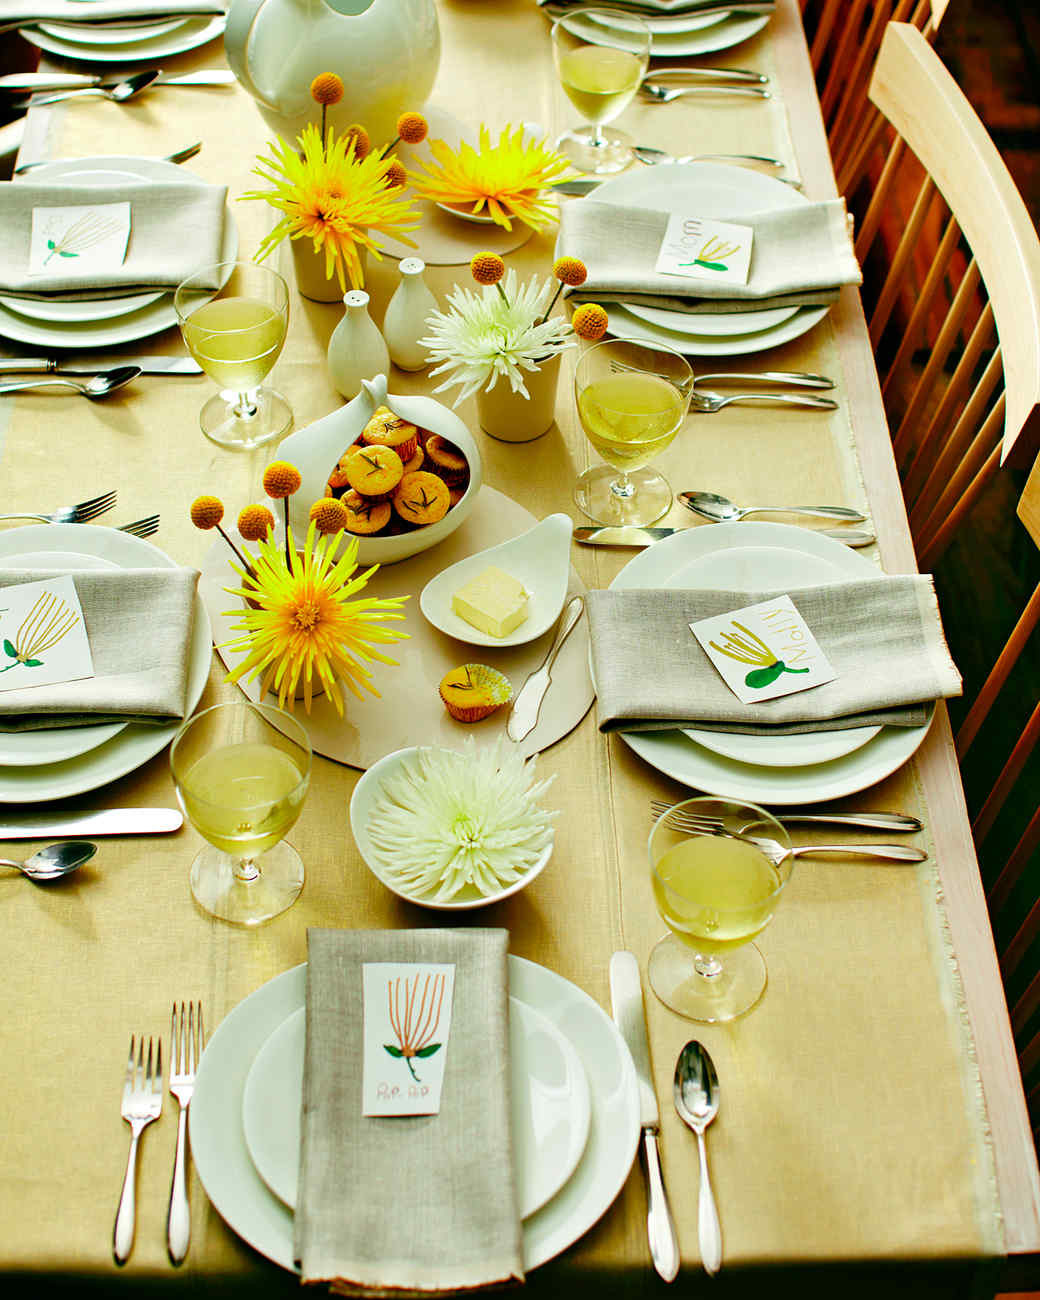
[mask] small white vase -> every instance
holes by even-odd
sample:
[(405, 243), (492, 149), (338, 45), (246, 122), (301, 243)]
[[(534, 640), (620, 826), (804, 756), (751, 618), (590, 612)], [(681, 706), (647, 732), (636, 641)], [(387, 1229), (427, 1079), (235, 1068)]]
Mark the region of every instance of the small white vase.
[(427, 349), (418, 342), (427, 332), (427, 319), (437, 308), (437, 301), (423, 279), (425, 263), (416, 256), (402, 259), (399, 265), (401, 280), (387, 307), (383, 324), (383, 334), (392, 362), (402, 370), (413, 371), (423, 369), (428, 363)]
[(478, 419), (482, 430), (498, 440), (512, 442), (527, 442), (542, 436), (552, 427), (555, 417), (555, 405), (561, 353), (556, 353), (541, 363), (535, 371), (524, 371), (523, 376), (529, 397), (513, 391), (507, 379), (500, 376), (491, 391), (479, 390), (477, 394)]
[(362, 290), (352, 290), (343, 297), (346, 312), (330, 338), (327, 355), (329, 374), (334, 386), (342, 396), (352, 400), (361, 390), (362, 381), (389, 372), (389, 356), (386, 343), (368, 313), (369, 295)]
[(290, 241), (296, 286), (301, 295), (313, 301), (324, 302), (336, 302), (341, 300), (342, 294), (336, 273), (330, 278), (326, 278), (325, 261), (325, 251), (316, 252), (310, 239), (303, 238)]

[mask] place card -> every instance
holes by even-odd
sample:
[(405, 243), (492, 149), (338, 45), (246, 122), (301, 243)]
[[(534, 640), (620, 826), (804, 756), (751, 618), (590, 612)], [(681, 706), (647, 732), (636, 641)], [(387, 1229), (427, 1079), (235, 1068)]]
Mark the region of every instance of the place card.
[(455, 966), (451, 964), (419, 963), (363, 963), (364, 1028), (362, 1110), (364, 1116), (399, 1116), (438, 1114), (451, 1024)]
[(671, 213), (655, 265), (656, 272), (692, 279), (712, 280), (722, 284), (745, 285), (749, 275), (754, 231), (752, 227), (679, 213)]
[(124, 202), (56, 207), (34, 207), (32, 212), (29, 275), (57, 275), (87, 278), (101, 272), (114, 270), (124, 263), (132, 223), (130, 202)]
[(6, 587), (0, 594), (0, 691), (56, 684), (95, 676), (92, 658), (80, 604), (73, 580), (69, 575)]
[(837, 675), (789, 596), (783, 595), (764, 602), (690, 624), (690, 629), (728, 686), (742, 703), (753, 703), (803, 691), (835, 679)]

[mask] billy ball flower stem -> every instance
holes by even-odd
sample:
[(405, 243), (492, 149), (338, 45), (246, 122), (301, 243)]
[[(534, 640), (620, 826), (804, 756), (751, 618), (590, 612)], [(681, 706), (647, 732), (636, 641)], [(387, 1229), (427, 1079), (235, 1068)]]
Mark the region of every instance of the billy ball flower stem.
[(343, 97), (344, 85), (341, 78), (333, 72), (324, 72), (314, 78), (310, 85), (310, 92), (312, 97), (321, 107), (321, 144), (324, 151), (326, 139), (326, 127), (327, 107), (339, 103)]
[(381, 150), (381, 157), (386, 158), (398, 143), (403, 142), (410, 144), (416, 144), (421, 142), (425, 139), (429, 129), (427, 121), (421, 113), (410, 111), (400, 114), (397, 122), (397, 136)]
[(552, 273), (558, 282), (555, 292), (545, 312), (538, 323), (542, 323), (547, 320), (560, 295), (564, 286), (575, 287), (580, 286), (587, 277), (587, 269), (581, 260), (573, 257), (562, 257), (553, 262)]
[(190, 517), (193, 524), (201, 530), (206, 531), (216, 528), (227, 544), (243, 566), (248, 569), (248, 562), (221, 525), (224, 512), (224, 506), (220, 499), (211, 495), (204, 495), (197, 498), (190, 507)]
[(293, 569), (293, 558), (291, 553), (289, 523), (289, 497), (299, 490), (302, 482), (300, 471), (293, 465), (284, 461), (274, 461), (265, 468), (262, 482), (265, 493), (273, 499), (282, 499), (284, 504), (285, 526), (285, 553), (287, 570), (291, 573)]

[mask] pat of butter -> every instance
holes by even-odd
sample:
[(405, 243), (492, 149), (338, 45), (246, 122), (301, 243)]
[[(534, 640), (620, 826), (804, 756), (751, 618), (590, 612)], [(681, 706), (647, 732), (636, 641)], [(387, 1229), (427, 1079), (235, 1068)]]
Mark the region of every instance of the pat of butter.
[(490, 566), (467, 583), (452, 595), (452, 611), (474, 627), (490, 636), (501, 638), (510, 634), (526, 619), (528, 611), (528, 594), (520, 582), (497, 567)]

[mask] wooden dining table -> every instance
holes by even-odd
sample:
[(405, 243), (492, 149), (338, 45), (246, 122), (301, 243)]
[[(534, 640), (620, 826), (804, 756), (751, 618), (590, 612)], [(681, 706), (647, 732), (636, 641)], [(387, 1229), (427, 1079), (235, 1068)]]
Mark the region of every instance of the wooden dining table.
[[(927, 861), (917, 868), (847, 860), (800, 860), (773, 922), (760, 938), (770, 977), (762, 1002), (730, 1025), (697, 1025), (679, 1018), (645, 989), (651, 1051), (661, 1114), (661, 1154), (683, 1260), (676, 1291), (706, 1286), (697, 1245), (697, 1147), (671, 1106), (674, 1062), (687, 1039), (700, 1038), (716, 1060), (723, 1102), (708, 1139), (723, 1236), (723, 1270), (711, 1284), (734, 1293), (790, 1282), (813, 1293), (933, 1290), (944, 1295), (1040, 1287), (1040, 1178), (945, 706), (912, 759), (880, 782), (837, 801), (845, 809), (896, 809), (921, 816)], [(306, 887), (292, 910), (255, 931), (221, 924), (193, 904), (186, 876), (202, 838), (188, 825), (174, 835), (103, 838), (94, 860), (58, 887), (32, 884), (14, 872), (0, 880), (5, 977), (0, 1062), (0, 1263), (5, 1296), (73, 1286), (97, 1293), (289, 1294), (299, 1281), (236, 1236), (191, 1175), (192, 1241), (186, 1263), (175, 1269), (165, 1255), (165, 1218), (178, 1122), (172, 1097), (141, 1142), (136, 1243), (125, 1268), (114, 1265), (110, 1240), (129, 1138), (119, 1108), (129, 1035), (167, 1035), (172, 1002), (202, 1000), (208, 1032), (264, 981), (306, 960), (308, 927), (393, 928), (438, 925), (444, 917), (394, 897), (364, 867), (346, 815), (359, 769), (317, 755), (305, 808), (290, 837), (306, 862)], [(890, 574), (917, 569), (858, 290), (851, 286), (811, 331), (761, 355), (694, 358), (694, 370), (802, 369), (835, 378), (836, 412), (739, 407), (693, 416), (658, 463), (674, 488), (711, 489), (739, 501), (837, 501), (868, 512), (878, 545), (862, 553)], [(221, 496), (230, 517), (262, 495), (260, 477), (278, 446), (235, 454), (205, 441), (196, 418), (213, 385), (206, 377), (144, 377), (102, 404), (45, 391), (0, 398), (0, 462), (4, 512), (43, 510), (118, 488), (118, 507), (96, 522), (117, 524), (161, 511), (157, 545), (175, 562), (202, 568), (213, 539), (188, 520), (189, 503), (203, 492)], [(453, 922), (507, 927), (512, 952), (556, 971), (609, 1010), (608, 961), (618, 948), (635, 952), (642, 970), (664, 927), (653, 902), (646, 851), (651, 799), (683, 800), (692, 790), (643, 761), (620, 736), (599, 733), (595, 709), (536, 760), (559, 814), (549, 867), (521, 894)], [(204, 147), (186, 166), (204, 180), (225, 185), (246, 259), (275, 220), (267, 204), (240, 200), (268, 133), (250, 97), (237, 87), (158, 89), (125, 106), (87, 99), (30, 110), (21, 158), (166, 154), (198, 138)], [(640, 142), (676, 153), (758, 153), (780, 157), (813, 201), (836, 193), (797, 1), (783, 0), (760, 35), (700, 62), (756, 68), (770, 76), (770, 100), (694, 97), (668, 105), (632, 103), (619, 123)], [(430, 104), (469, 127), (533, 121), (553, 139), (576, 118), (555, 79), (547, 21), (531, 0), (437, 0), (444, 51)], [(585, 523), (570, 500), (573, 480), (595, 458), (576, 420), (567, 354), (551, 431), (530, 444), (496, 442), (479, 431), (474, 398), (456, 408), (480, 444), (485, 482), (539, 518), (560, 510)], [(660, 1284), (650, 1268), (644, 1183), (637, 1167), (592, 1229), (526, 1279), (536, 1294), (647, 1294)], [(304, 299), (292, 288), (288, 340), (271, 376), (302, 428), (342, 403), (325, 369), (326, 345), (343, 309)], [(166, 749), (118, 780), (56, 801), (31, 790), (0, 812), (176, 804)], [(572, 567), (587, 588), (607, 587), (633, 552), (573, 547)], [(548, 273), (556, 232), (549, 226), (505, 256), (522, 275)], [(394, 259), (370, 260), (366, 285), (377, 324), (399, 279)], [(164, 61), (168, 72), (226, 66), (219, 41)], [(440, 301), (470, 275), (465, 263), (427, 266), (426, 279)], [(112, 355), (182, 351), (173, 329), (110, 350)], [(237, 696), (216, 653), (200, 707)], [(430, 395), (436, 380), (393, 370), (390, 392)], [(292, 259), (283, 245), (272, 259), (293, 286)], [(702, 526), (677, 505), (665, 523)], [(495, 719), (473, 730), (487, 740), (503, 728)], [(395, 670), (385, 668), (379, 689), (392, 696)], [(3, 857), (31, 846), (0, 840)], [(6, 339), (3, 356), (26, 350)]]

